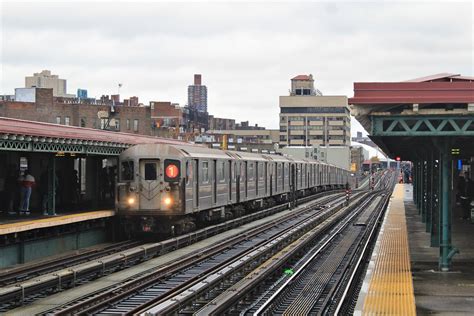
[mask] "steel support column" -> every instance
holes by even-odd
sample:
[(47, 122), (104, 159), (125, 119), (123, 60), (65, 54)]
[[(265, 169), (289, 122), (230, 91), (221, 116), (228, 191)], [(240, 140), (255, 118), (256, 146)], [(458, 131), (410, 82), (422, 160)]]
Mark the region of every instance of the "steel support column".
[(445, 272), (450, 270), (451, 264), (451, 259), (457, 251), (451, 244), (451, 182), (452, 162), (449, 143), (448, 139), (443, 141), (441, 150), (442, 160), (441, 166), (442, 172), (441, 184), (442, 188), (442, 205), (440, 217), (440, 227), (441, 233), (439, 266), (441, 271)]
[(48, 215), (52, 216), (56, 215), (56, 164), (56, 160), (54, 155), (51, 155), (48, 164), (48, 194), (47, 211)]
[(428, 187), (427, 183), (428, 167), (428, 159), (424, 158), (422, 162), (422, 189), (421, 187), (422, 197), (421, 205), (422, 221), (424, 223), (426, 223), (427, 219), (427, 214), (428, 210), (427, 205)]
[(417, 168), (417, 161), (414, 161), (413, 163), (412, 172), (413, 192), (413, 200), (416, 207), (417, 205), (417, 183), (418, 179)]
[(436, 192), (435, 206), (433, 210), (432, 226), (431, 231), (431, 247), (439, 247), (440, 243), (440, 226), (441, 222), (440, 218), (442, 201), (442, 172), (441, 167), (442, 161), (442, 157), (441, 153), (437, 153), (437, 159), (435, 167), (435, 180), (433, 185)]
[(432, 214), (434, 210), (434, 192), (433, 188), (434, 168), (434, 156), (432, 151), (428, 154), (427, 167), (427, 182), (426, 180), (427, 185), (426, 192), (427, 192), (426, 199), (426, 232), (431, 232), (432, 224), (431, 225), (432, 219)]

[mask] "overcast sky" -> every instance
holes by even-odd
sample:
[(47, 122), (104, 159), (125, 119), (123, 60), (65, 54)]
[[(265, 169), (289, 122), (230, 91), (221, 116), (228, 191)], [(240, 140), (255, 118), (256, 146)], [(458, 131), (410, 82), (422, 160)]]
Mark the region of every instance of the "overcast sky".
[[(151, 101), (171, 101), (184, 105), (187, 100), (187, 86), (192, 83), (194, 73), (201, 73), (208, 88), (208, 111), (215, 116), (244, 120), (271, 128), (278, 128), (279, 96), (288, 94), (291, 77), (300, 74), (314, 74), (316, 87), (326, 95), (342, 95), (353, 96), (353, 81), (399, 81), (442, 72), (450, 72), (473, 75), (473, 2), (339, 2), (293, 1), (273, 2), (146, 2), (138, 3), (116, 2), (75, 2), (64, 4), (56, 2), (27, 2), (8, 1), (1, 4), (1, 73), (0, 94), (14, 94), (14, 88), (24, 86), (24, 77), (46, 68), (68, 81), (68, 93), (76, 93), (77, 88), (86, 88), (92, 97), (117, 93), (117, 83), (122, 83), (121, 98), (136, 95), (144, 105)], [(362, 127), (358, 124), (354, 124), (353, 133)]]

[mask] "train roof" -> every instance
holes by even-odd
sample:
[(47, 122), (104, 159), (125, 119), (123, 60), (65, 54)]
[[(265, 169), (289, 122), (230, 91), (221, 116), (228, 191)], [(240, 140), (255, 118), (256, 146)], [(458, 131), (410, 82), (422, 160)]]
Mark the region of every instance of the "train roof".
[(333, 165), (310, 159), (306, 159), (270, 154), (263, 154), (244, 152), (213, 149), (202, 146), (196, 146), (184, 144), (183, 145), (169, 144), (140, 144), (131, 147), (124, 151), (123, 155), (138, 154), (145, 156), (154, 157), (161, 155), (180, 155), (184, 157), (195, 158), (222, 159), (240, 159), (260, 161), (290, 162), (299, 163), (306, 163), (319, 164), (333, 166)]

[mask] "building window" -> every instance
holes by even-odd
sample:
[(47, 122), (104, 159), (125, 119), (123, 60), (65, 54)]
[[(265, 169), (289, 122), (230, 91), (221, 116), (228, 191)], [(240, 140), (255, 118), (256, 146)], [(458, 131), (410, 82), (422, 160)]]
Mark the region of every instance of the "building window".
[(81, 118), (80, 125), (80, 127), (86, 127), (86, 118), (82, 117), (84, 118)]
[(130, 119), (127, 119), (126, 122), (126, 126), (127, 130), (130, 130)]
[(68, 125), (69, 127), (70, 123), (70, 118), (71, 117), (67, 116), (65, 118), (65, 125)]
[(56, 118), (56, 124), (61, 124), (61, 118), (62, 117), (58, 116)]
[(115, 129), (118, 131), (120, 131), (120, 119), (115, 119)]
[(138, 132), (138, 129), (139, 123), (138, 119), (134, 119), (133, 124), (133, 130), (134, 132)]

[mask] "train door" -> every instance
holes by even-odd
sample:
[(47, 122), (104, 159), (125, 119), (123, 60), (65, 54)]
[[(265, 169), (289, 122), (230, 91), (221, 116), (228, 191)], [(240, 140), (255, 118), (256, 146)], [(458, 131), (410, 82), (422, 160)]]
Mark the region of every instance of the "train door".
[(140, 185), (139, 189), (140, 195), (140, 209), (146, 210), (159, 209), (160, 207), (160, 192), (158, 175), (161, 174), (160, 169), (160, 160), (146, 160), (140, 160), (139, 166)]
[(193, 159), (192, 162), (193, 180), (192, 178), (193, 192), (193, 208), (198, 208), (199, 206), (199, 167), (198, 169), (199, 164), (197, 159)]
[(192, 165), (192, 160), (185, 161), (185, 208), (186, 210), (190, 210), (194, 208), (194, 178), (193, 171), (194, 169)]
[(259, 190), (259, 162), (255, 162), (255, 187), (256, 197), (258, 196)]
[(293, 201), (295, 197), (296, 192), (297, 178), (297, 168), (296, 164), (291, 164), (290, 168), (289, 181), (289, 187), (291, 199), (291, 201)]
[(263, 168), (264, 174), (264, 183), (265, 191), (264, 195), (267, 196), (269, 193), (269, 184), (268, 182), (270, 178), (270, 187), (271, 185), (271, 173), (268, 168), (271, 168), (271, 166), (269, 166), (268, 162), (264, 162), (264, 170)]
[(211, 176), (212, 182), (212, 197), (213, 195), (212, 203), (217, 203), (217, 164), (217, 160), (212, 160), (212, 172)]
[(232, 161), (227, 161), (228, 175), (227, 180), (228, 178), (228, 185), (229, 201), (233, 202), (234, 194), (234, 171), (233, 165)]
[(248, 163), (246, 160), (245, 162), (241, 162), (241, 178), (243, 182), (243, 188), (245, 199), (249, 198), (248, 197)]

